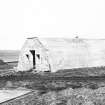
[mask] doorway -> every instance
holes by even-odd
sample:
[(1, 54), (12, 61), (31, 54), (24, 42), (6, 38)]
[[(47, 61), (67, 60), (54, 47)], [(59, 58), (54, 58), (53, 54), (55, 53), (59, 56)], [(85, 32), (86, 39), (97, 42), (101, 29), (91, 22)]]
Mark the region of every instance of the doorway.
[(35, 54), (35, 50), (30, 50), (31, 53), (33, 57), (33, 69), (36, 69), (36, 61)]

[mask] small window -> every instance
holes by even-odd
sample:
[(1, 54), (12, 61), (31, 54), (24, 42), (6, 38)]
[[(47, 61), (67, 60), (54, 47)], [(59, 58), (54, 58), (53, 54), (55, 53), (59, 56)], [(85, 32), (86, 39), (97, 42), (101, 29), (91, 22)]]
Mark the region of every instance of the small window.
[(36, 55), (38, 58), (39, 60), (40, 58), (40, 54), (36, 54)]
[(27, 53), (26, 56), (28, 59), (29, 61), (29, 55)]

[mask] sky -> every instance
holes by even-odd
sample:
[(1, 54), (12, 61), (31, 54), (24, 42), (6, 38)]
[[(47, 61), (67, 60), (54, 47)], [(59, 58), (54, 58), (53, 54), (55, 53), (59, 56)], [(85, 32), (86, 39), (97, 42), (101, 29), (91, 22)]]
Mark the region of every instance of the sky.
[(105, 38), (105, 0), (0, 0), (0, 50), (14, 50), (21, 49), (22, 46), (27, 37), (64, 37), (75, 38), (73, 37), (78, 36), (81, 38), (95, 38)]

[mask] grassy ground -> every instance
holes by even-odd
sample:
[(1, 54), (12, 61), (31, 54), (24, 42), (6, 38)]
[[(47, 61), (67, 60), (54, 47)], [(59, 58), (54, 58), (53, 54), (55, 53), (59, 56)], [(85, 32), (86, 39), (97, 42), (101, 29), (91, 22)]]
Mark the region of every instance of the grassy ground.
[(69, 76), (70, 77), (66, 76), (56, 75), (48, 73), (42, 74), (35, 74), (27, 72), (20, 72), (16, 73), (12, 73), (11, 75), (0, 77), (1, 82), (2, 80), (5, 81), (5, 85), (7, 81), (11, 81), (14, 87), (24, 87), (35, 90), (35, 89), (42, 90), (47, 90), (45, 91), (52, 90), (50, 91), (55, 90), (60, 90), (68, 88), (73, 88), (71, 89), (79, 88), (83, 88), (83, 87), (92, 89), (96, 89), (100, 87), (104, 87), (105, 85), (105, 76), (84, 76), (86, 77), (78, 76), (73, 76), (75, 77)]
[[(65, 70), (59, 71), (55, 73), (41, 73), (23, 72), (14, 72), (10, 73), (9, 69), (6, 70), (8, 70), (7, 74), (9, 74), (10, 75), (5, 75), (4, 69), (3, 73), (4, 71), (4, 76), (0, 77), (0, 88), (13, 89), (20, 87), (23, 87), (34, 90), (39, 90), (39, 94), (37, 100), (33, 100), (31, 105), (37, 104), (37, 102), (41, 103), (37, 105), (105, 105), (105, 74), (104, 76), (105, 71), (105, 67), (94, 67), (92, 68), (82, 68), (84, 69), (78, 68), (80, 69)], [(13, 67), (14, 64), (11, 63), (12, 67)]]
[(19, 98), (12, 101), (9, 101), (7, 104), (7, 102), (1, 105), (24, 105), (22, 104), (27, 105), (105, 105), (105, 88), (103, 87), (104, 88), (99, 88), (94, 90), (90, 89), (82, 88), (75, 89), (69, 88), (59, 91), (49, 91), (45, 93), (40, 92), (42, 91), (38, 91), (36, 90), (32, 92), (33, 93), (26, 95), (28, 96), (21, 97), (19, 100)]

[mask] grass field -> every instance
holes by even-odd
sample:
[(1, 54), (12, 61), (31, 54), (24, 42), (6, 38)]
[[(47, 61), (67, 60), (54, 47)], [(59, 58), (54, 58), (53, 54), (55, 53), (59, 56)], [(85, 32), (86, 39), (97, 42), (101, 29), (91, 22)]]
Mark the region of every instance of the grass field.
[(105, 105), (105, 67), (98, 67), (84, 68), (72, 69), (60, 70), (55, 73), (42, 73), (24, 72), (14, 72), (12, 69), (17, 66), (17, 61), (9, 61), (1, 65), (0, 66), (0, 89), (4, 89), (2, 88), (9, 89), (15, 89), (21, 87), (27, 88), (28, 89), (37, 90), (40, 92), (38, 96), (38, 99), (32, 101), (32, 105), (34, 105), (34, 103), (36, 103), (40, 101), (40, 104), (38, 105)]
[[(80, 71), (74, 70), (70, 70), (72, 71), (64, 70), (67, 72), (62, 71), (62, 72), (60, 71), (56, 73), (44, 73), (39, 74), (39, 73), (34, 74), (30, 72), (20, 72), (11, 74), (7, 76), (0, 77), (0, 88), (11, 89), (15, 89), (21, 87), (23, 87), (27, 89), (31, 89), (35, 91), (38, 90), (39, 92), (40, 93), (36, 95), (38, 96), (32, 96), (31, 99), (27, 98), (26, 98), (23, 100), (29, 100), (27, 104), (28, 105), (50, 105), (105, 105), (105, 77), (104, 75), (94, 76), (93, 75), (89, 76), (89, 74), (85, 75), (82, 75), (85, 73), (86, 74), (87, 72), (81, 73), (82, 69), (79, 74), (80, 75), (77, 75), (77, 71), (78, 72)], [(98, 69), (100, 70), (100, 68), (97, 68), (93, 69), (93, 68), (86, 70), (88, 71), (92, 69), (94, 71), (95, 69), (97, 69), (96, 71), (98, 72)], [(104, 73), (104, 67), (101, 68), (102, 69)], [(16, 101), (17, 103), (19, 102), (17, 101)], [(25, 102), (27, 101), (23, 101)]]

